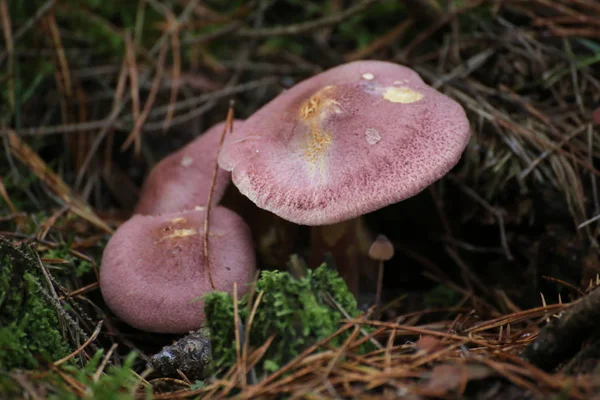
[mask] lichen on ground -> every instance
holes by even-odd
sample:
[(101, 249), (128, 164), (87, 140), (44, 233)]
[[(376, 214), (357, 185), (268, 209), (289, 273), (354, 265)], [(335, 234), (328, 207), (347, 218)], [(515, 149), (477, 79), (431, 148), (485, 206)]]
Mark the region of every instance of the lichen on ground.
[(69, 346), (62, 336), (56, 311), (43, 292), (40, 277), (41, 273), (33, 258), (28, 255), (30, 249), (26, 246), (15, 247), (7, 240), (0, 237), (0, 369), (7, 370), (15, 368), (35, 368), (39, 366), (41, 361), (49, 361), (58, 359), (69, 353)]
[[(262, 297), (254, 315), (249, 337), (250, 348), (258, 348), (273, 336), (275, 337), (256, 368), (257, 373), (273, 372), (298, 355), (306, 348), (331, 335), (340, 328), (343, 318), (358, 316), (359, 312), (356, 301), (343, 280), (336, 272), (324, 265), (314, 270), (308, 270), (305, 276), (297, 279), (287, 272), (275, 271), (263, 271), (260, 278), (257, 282), (252, 304), (249, 305), (249, 293), (238, 301), (239, 318), (244, 332), (250, 310), (261, 291)], [(229, 293), (215, 292), (205, 296), (205, 310), (211, 335), (215, 367), (222, 370), (231, 367), (236, 361), (234, 310), (233, 298)], [(334, 338), (329, 342), (332, 346), (341, 345), (347, 337), (347, 333)], [(364, 351), (371, 350), (370, 344), (364, 344)]]

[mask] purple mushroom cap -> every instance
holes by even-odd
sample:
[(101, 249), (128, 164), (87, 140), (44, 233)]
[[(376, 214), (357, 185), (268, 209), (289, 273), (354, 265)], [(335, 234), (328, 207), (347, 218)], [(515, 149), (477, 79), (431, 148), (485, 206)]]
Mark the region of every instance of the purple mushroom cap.
[[(176, 152), (164, 158), (150, 172), (143, 185), (138, 203), (135, 209), (135, 214), (155, 215), (191, 209), (198, 205), (205, 205), (207, 201), (218, 154), (219, 144), (225, 123), (221, 122), (211, 127), (203, 134)], [(231, 180), (229, 172), (219, 168), (213, 194), (212, 205), (218, 204)], [(238, 129), (242, 124), (243, 120), (234, 120), (234, 129)]]
[[(195, 210), (152, 216), (135, 215), (119, 227), (108, 243), (104, 251), (100, 273), (100, 289), (109, 308), (120, 318), (132, 326), (147, 331), (165, 333), (181, 333), (200, 328), (204, 321), (204, 300), (192, 301), (197, 298), (213, 291), (206, 266), (203, 247), (205, 208), (199, 207)], [(211, 271), (216, 291), (231, 292), (236, 281), (240, 297), (246, 292), (255, 275), (256, 263), (250, 230), (241, 217), (224, 207), (216, 206), (211, 211), (209, 238), (209, 252)]]
[(245, 121), (243, 130), (237, 130), (227, 137), (219, 157), (219, 166), (232, 173), (232, 180), (241, 192), (258, 206), (295, 223), (307, 225), (326, 225), (353, 218), (415, 195), (443, 176), (458, 162), (470, 138), (470, 124), (460, 104), (424, 83), (415, 71), (393, 63), (377, 61), (358, 61), (336, 67), (303, 81), (275, 98)]

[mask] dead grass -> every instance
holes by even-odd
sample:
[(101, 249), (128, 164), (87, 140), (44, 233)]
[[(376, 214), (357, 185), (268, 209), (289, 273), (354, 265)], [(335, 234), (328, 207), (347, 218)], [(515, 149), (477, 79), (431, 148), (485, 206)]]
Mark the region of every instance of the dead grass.
[[(425, 271), (423, 276), (460, 294), (460, 302), (444, 309), (413, 308), (400, 301), (383, 321), (350, 320), (335, 333), (353, 332), (341, 348), (328, 347), (328, 339), (314, 345), (277, 372), (255, 383), (246, 377), (268, 346), (247, 350), (230, 371), (195, 390), (187, 378), (140, 378), (139, 397), (147, 386), (154, 386), (157, 398), (312, 398), (372, 398), (406, 396), (410, 398), (550, 398), (587, 399), (600, 392), (600, 382), (592, 373), (566, 374), (561, 364), (547, 372), (520, 357), (546, 324), (586, 296), (590, 279), (599, 272), (598, 243), (600, 203), (597, 185), (600, 139), (590, 116), (600, 102), (600, 7), (595, 0), (533, 0), (452, 2), (442, 11), (419, 15), (397, 9), (393, 19), (372, 11), (384, 1), (328, 2), (330, 8), (314, 13), (307, 8), (293, 8), (293, 17), (283, 12), (286, 2), (252, 1), (232, 10), (195, 0), (136, 2), (131, 26), (120, 26), (120, 19), (82, 5), (44, 1), (25, 18), (12, 16), (7, 0), (0, 0), (0, 17), (5, 48), (0, 50), (0, 83), (7, 104), (0, 110), (0, 132), (5, 146), (0, 193), (6, 211), (0, 217), (2, 234), (16, 241), (34, 241), (55, 292), (53, 297), (66, 333), (77, 350), (69, 356), (87, 360), (97, 348), (110, 349), (97, 374), (108, 364), (120, 365), (125, 349), (139, 350), (142, 356), (136, 373), (144, 374), (143, 362), (156, 345), (110, 318), (102, 305), (96, 280), (75, 278), (67, 282), (54, 278), (55, 267), (73, 262), (45, 256), (47, 250), (67, 245), (69, 255), (90, 263), (97, 278), (97, 260), (105, 239), (129, 214), (144, 172), (167, 150), (186, 140), (178, 131), (197, 131), (225, 118), (229, 100), (236, 99), (236, 118), (248, 115), (285, 86), (333, 65), (360, 58), (392, 60), (410, 65), (432, 85), (462, 103), (472, 121), (474, 136), (460, 167), (429, 191), (442, 228), (440, 249), (449, 265), (439, 265), (425, 252), (396, 243), (397, 250)], [(576, 262), (579, 281), (551, 275), (556, 271), (540, 266), (541, 274), (573, 295), (549, 305), (522, 308), (518, 301), (482, 277), (471, 254), (484, 254), (489, 262), (526, 268), (528, 251), (543, 246), (542, 233), (522, 228), (545, 212), (532, 198), (546, 189), (558, 194), (570, 216), (559, 221), (568, 233), (568, 242), (581, 243), (585, 256)], [(75, 396), (86, 394), (86, 386), (59, 368), (60, 360), (49, 367), (17, 375), (24, 397), (41, 398), (52, 389), (44, 381), (47, 371), (56, 370)], [(123, 46), (94, 56), (94, 42), (79, 37), (70, 15), (86, 12), (92, 24)], [(463, 231), (472, 226), (492, 226), (498, 234), (492, 243), (470, 243)], [(365, 356), (352, 353), (361, 343), (374, 338), (382, 348)], [(26, 67), (29, 60), (52, 65), (52, 74), (40, 75)], [(355, 20), (362, 15), (372, 34), (363, 36)], [(548, 233), (556, 221), (550, 220), (540, 229)], [(539, 286), (533, 284), (520, 290), (538, 293)], [(359, 326), (376, 328), (366, 337)], [(468, 206), (452, 206), (457, 197)], [(521, 235), (529, 235), (530, 241), (518, 242)]]

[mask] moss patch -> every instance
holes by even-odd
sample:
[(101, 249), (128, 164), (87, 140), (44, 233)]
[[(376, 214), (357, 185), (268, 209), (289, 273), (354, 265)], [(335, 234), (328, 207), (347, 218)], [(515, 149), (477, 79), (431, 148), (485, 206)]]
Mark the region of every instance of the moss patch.
[[(297, 279), (287, 272), (273, 271), (263, 271), (257, 283), (257, 292), (265, 291), (253, 321), (249, 338), (251, 346), (255, 348), (265, 343), (271, 336), (275, 337), (264, 357), (257, 367), (258, 373), (274, 371), (301, 353), (304, 349), (334, 333), (341, 325), (341, 321), (346, 317), (328, 298), (332, 298), (349, 316), (354, 317), (359, 315), (357, 304), (342, 278), (334, 271), (324, 265), (314, 270), (309, 270), (304, 278)], [(208, 295), (205, 300), (205, 310), (211, 335), (215, 365), (218, 369), (231, 367), (236, 361), (233, 300), (231, 294), (216, 292)], [(239, 301), (240, 320), (245, 324), (249, 313), (248, 306), (248, 294)], [(330, 344), (334, 346), (342, 344), (350, 333), (346, 333), (331, 340)], [(365, 344), (363, 351), (370, 350), (370, 344)]]
[(28, 254), (31, 250), (24, 246), (17, 248), (4, 238), (0, 238), (0, 368), (6, 370), (14, 368), (34, 368), (38, 366), (40, 360), (56, 360), (68, 354), (69, 348), (60, 331), (57, 315), (55, 310), (41, 291), (39, 285), (41, 273), (35, 262)]

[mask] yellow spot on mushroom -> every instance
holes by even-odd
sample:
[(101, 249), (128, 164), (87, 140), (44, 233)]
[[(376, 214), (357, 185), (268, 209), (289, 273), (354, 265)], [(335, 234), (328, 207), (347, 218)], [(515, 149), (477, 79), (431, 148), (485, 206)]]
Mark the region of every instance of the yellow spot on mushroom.
[(201, 206), (195, 206), (194, 210), (199, 211), (201, 211), (205, 209), (205, 207)]
[(307, 125), (309, 131), (306, 138), (304, 156), (309, 165), (310, 170), (313, 175), (316, 169), (323, 173), (326, 166), (325, 162), (326, 160), (325, 155), (333, 140), (331, 133), (322, 129), (321, 124), (325, 118), (333, 113), (338, 114), (342, 112), (341, 108), (338, 102), (326, 96), (325, 93), (334, 88), (334, 86), (326, 86), (314, 95), (300, 107), (300, 115)]
[(364, 73), (362, 76), (362, 78), (366, 80), (370, 80), (374, 79), (374, 75), (371, 73)]
[(301, 114), (302, 118), (307, 119), (311, 118), (313, 114), (315, 114), (319, 106), (320, 102), (320, 97), (316, 96), (312, 96), (301, 108)]
[(175, 229), (171, 234), (164, 236), (161, 240), (161, 241), (174, 238), (180, 238), (197, 235), (199, 234), (199, 231), (195, 229)]
[(399, 103), (406, 104), (416, 102), (422, 99), (425, 96), (421, 93), (406, 87), (388, 87), (383, 94), (384, 99), (394, 103)]
[(183, 222), (181, 223), (188, 221), (185, 218), (181, 217), (176, 217), (171, 220), (172, 223), (176, 223)]
[(307, 139), (305, 155), (306, 159), (313, 165), (318, 165), (322, 168), (324, 167), (325, 153), (331, 144), (332, 142), (332, 137), (329, 132), (323, 131), (319, 128), (317, 121), (312, 121), (310, 129), (310, 134)]

